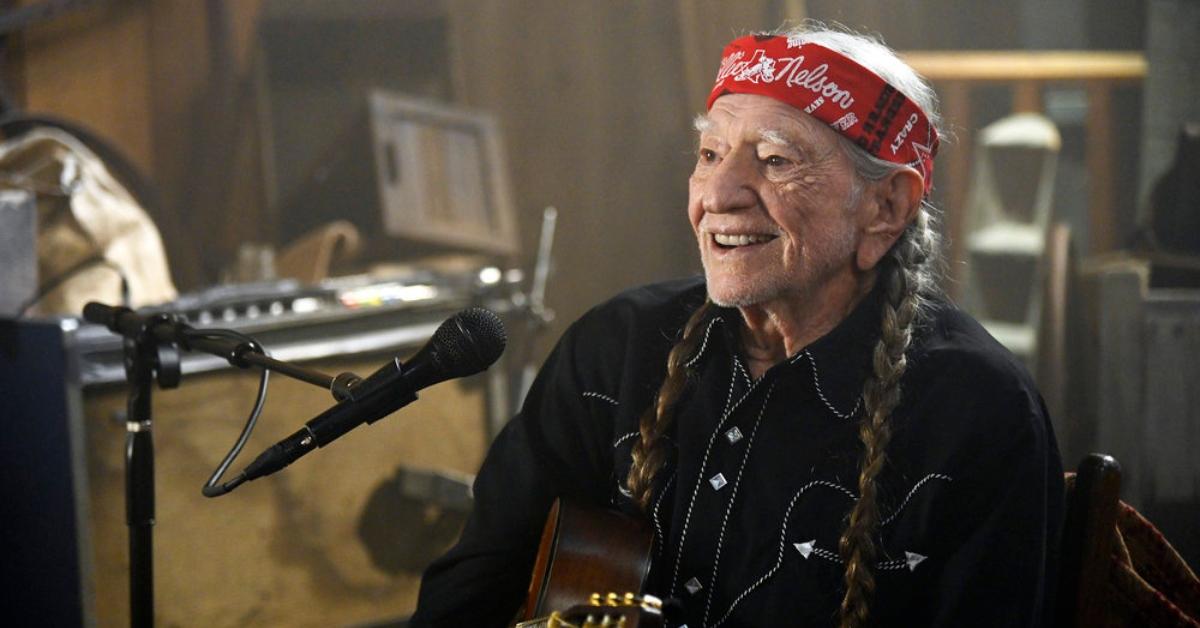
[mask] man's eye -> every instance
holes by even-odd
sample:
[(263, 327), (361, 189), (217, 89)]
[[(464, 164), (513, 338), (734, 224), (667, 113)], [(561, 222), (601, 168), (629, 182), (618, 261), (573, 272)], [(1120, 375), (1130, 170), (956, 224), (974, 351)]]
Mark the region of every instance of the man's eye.
[(701, 148), (699, 151), (699, 155), (700, 161), (707, 163), (712, 163), (716, 161), (717, 157), (715, 151), (705, 148)]
[(790, 161), (783, 157), (776, 155), (770, 155), (763, 159), (763, 161), (767, 166), (774, 167), (780, 167), (788, 165)]

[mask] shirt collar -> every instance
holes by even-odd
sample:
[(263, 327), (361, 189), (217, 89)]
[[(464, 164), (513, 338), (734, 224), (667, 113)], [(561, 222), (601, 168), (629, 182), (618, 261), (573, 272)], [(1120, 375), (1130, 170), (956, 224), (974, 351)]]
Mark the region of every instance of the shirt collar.
[[(790, 376), (811, 379), (822, 402), (834, 415), (847, 418), (856, 413), (864, 382), (871, 374), (872, 353), (880, 335), (880, 310), (885, 293), (878, 283), (835, 328), (771, 369), (783, 371)], [(710, 352), (707, 347), (719, 337), (728, 349), (738, 347), (738, 330), (741, 324), (740, 314), (736, 308), (721, 308), (705, 331), (706, 337), (701, 348), (691, 361), (698, 364)]]

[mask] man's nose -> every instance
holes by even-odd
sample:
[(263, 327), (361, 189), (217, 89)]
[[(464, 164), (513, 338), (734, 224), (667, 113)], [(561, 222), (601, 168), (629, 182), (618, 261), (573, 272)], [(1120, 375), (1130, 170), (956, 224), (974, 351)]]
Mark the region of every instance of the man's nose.
[(718, 213), (733, 211), (754, 205), (756, 201), (753, 184), (757, 174), (753, 156), (739, 151), (728, 155), (719, 162), (702, 183), (702, 207), (705, 212)]

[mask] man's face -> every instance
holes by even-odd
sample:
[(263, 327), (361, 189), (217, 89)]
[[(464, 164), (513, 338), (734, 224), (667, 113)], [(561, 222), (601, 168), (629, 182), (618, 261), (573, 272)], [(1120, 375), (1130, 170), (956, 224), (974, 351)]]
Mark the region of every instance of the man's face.
[(820, 298), (838, 282), (855, 282), (855, 254), (860, 232), (855, 204), (859, 203), (852, 162), (838, 146), (836, 133), (824, 124), (790, 106), (764, 96), (738, 94), (722, 96), (698, 125), (700, 132), (697, 162), (689, 183), (689, 218), (698, 240), (710, 298), (719, 305), (744, 307), (778, 300)]

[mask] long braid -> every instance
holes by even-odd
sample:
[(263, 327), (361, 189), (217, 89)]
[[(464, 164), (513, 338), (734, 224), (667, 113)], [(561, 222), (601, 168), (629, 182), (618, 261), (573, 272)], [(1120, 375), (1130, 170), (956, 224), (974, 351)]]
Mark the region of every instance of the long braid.
[(867, 625), (870, 602), (875, 589), (873, 567), (878, 553), (874, 539), (879, 523), (877, 481), (886, 463), (886, 449), (892, 435), (890, 416), (901, 400), (900, 380), (907, 367), (905, 353), (911, 342), (914, 324), (923, 309), (924, 294), (931, 289), (931, 271), (925, 267), (931, 252), (937, 250), (937, 237), (932, 227), (929, 212), (923, 207), (913, 223), (904, 233), (881, 263), (880, 281), (884, 282), (885, 297), (882, 309), (882, 333), (873, 353), (873, 377), (864, 385), (863, 396), (867, 416), (860, 425), (859, 436), (864, 448), (858, 484), (859, 497), (850, 513), (848, 524), (839, 541), (839, 551), (846, 566), (844, 577), (846, 589), (840, 609), (841, 628), (856, 628)]
[(632, 464), (626, 480), (626, 486), (636, 503), (645, 511), (649, 509), (652, 496), (654, 478), (666, 462), (667, 450), (663, 436), (669, 430), (674, 418), (673, 409), (685, 387), (687, 380), (686, 362), (693, 356), (703, 335), (703, 324), (717, 311), (711, 302), (707, 301), (691, 315), (685, 326), (682, 336), (668, 355), (666, 377), (656, 397), (655, 403), (649, 406), (640, 418), (639, 429), (640, 437), (632, 450)]

